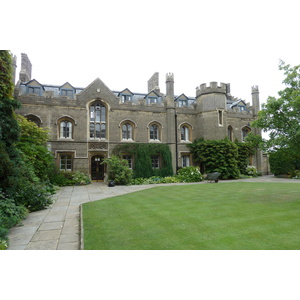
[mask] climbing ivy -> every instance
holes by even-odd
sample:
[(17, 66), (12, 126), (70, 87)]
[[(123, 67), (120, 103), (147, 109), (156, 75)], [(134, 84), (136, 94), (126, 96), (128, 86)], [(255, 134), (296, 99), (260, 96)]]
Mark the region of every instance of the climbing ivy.
[(239, 177), (238, 158), (238, 149), (237, 145), (228, 140), (209, 140), (197, 139), (189, 146), (193, 155), (193, 160), (200, 163), (201, 167), (201, 171), (206, 173), (217, 172), (221, 172), (221, 179), (237, 178)]
[[(129, 144), (119, 145), (114, 148), (113, 153), (115, 155), (121, 156), (124, 153), (132, 155), (134, 163), (133, 164), (133, 178), (149, 178), (153, 176), (157, 176), (164, 177), (173, 175), (172, 163), (172, 159), (170, 150), (168, 144), (146, 144), (141, 143), (137, 144)], [(161, 165), (159, 169), (152, 169), (152, 162), (151, 157), (154, 155), (159, 155), (161, 160)]]

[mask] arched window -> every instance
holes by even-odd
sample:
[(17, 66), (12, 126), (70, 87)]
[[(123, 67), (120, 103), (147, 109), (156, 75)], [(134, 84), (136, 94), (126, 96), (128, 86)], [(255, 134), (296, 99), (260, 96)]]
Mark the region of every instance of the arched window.
[(26, 115), (26, 119), (29, 121), (35, 123), (39, 128), (41, 125), (41, 119), (38, 117), (34, 115)]
[(132, 136), (133, 130), (132, 125), (130, 123), (126, 123), (122, 125), (122, 139), (125, 140), (132, 140), (133, 134)]
[(72, 138), (72, 131), (73, 131), (72, 129), (73, 125), (71, 121), (65, 120), (64, 120), (60, 122), (60, 138)]
[(90, 138), (105, 139), (106, 137), (106, 107), (99, 101), (95, 101), (90, 107)]
[(180, 138), (181, 142), (187, 142), (191, 141), (192, 137), (191, 135), (192, 131), (192, 129), (191, 125), (190, 125), (186, 123), (185, 124), (181, 124), (180, 127)]
[(251, 129), (247, 126), (246, 126), (242, 128), (242, 141), (246, 140), (245, 139), (251, 131)]
[(181, 127), (181, 140), (184, 141), (189, 141), (190, 134), (189, 133), (190, 130), (188, 126), (185, 125)]
[(161, 129), (159, 125), (155, 123), (154, 123), (149, 126), (149, 134), (150, 140), (156, 141), (160, 141), (161, 139)]
[(228, 129), (228, 139), (231, 141), (233, 141), (233, 129), (229, 124)]
[(150, 125), (150, 139), (154, 140), (158, 140), (159, 138), (159, 129), (157, 124), (152, 124), (154, 125)]

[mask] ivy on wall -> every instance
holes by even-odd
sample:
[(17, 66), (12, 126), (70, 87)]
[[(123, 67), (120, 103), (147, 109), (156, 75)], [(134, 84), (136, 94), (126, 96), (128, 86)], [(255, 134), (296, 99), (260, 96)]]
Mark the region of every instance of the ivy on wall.
[(238, 147), (238, 167), (241, 174), (246, 174), (247, 172), (246, 173), (247, 166), (250, 164), (249, 157), (255, 153), (255, 150), (251, 143), (249, 143), (235, 142), (235, 143)]
[(243, 143), (233, 143), (227, 139), (223, 140), (211, 140), (197, 139), (189, 146), (193, 155), (193, 161), (200, 163), (201, 171), (206, 173), (217, 172), (221, 172), (221, 179), (238, 178), (240, 173), (245, 174), (247, 165), (249, 164), (249, 156), (254, 153), (253, 148), (251, 144)]
[[(114, 148), (113, 153), (115, 155), (121, 156), (124, 153), (132, 155), (134, 163), (133, 164), (133, 178), (148, 178), (153, 176), (157, 176), (164, 177), (173, 175), (172, 163), (172, 159), (170, 150), (168, 144), (129, 144), (119, 145)], [(152, 169), (152, 162), (151, 157), (154, 155), (159, 155), (161, 164), (159, 169)]]

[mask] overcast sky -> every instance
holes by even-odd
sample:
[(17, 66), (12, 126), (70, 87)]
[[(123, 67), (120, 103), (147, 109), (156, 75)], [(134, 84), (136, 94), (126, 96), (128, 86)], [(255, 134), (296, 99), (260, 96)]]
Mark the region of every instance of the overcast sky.
[[(1, 49), (10, 49), (18, 58), (19, 67), (22, 51), (28, 55), (33, 65), (32, 76), (41, 83), (61, 85), (68, 81), (74, 86), (85, 87), (98, 77), (112, 90), (121, 90), (128, 88), (133, 92), (147, 92), (147, 81), (155, 71), (160, 73), (160, 90), (165, 93), (165, 74), (169, 72), (175, 73), (175, 94), (184, 93), (189, 96), (195, 96), (195, 88), (200, 84), (212, 81), (231, 83), (231, 95), (250, 101), (251, 97), (251, 86), (259, 85), (261, 103), (269, 96), (277, 96), (277, 92), (282, 89), (283, 74), (277, 69), (280, 58), (291, 65), (300, 65), (299, 12), (299, 0), (272, 1), (264, 0), (239, 1), (233, 0), (186, 0), (182, 1), (166, 0), (121, 0), (97, 1), (93, 0), (75, 1), (53, 0), (49, 1), (31, 0), (7, 0), (0, 3), (0, 41)], [(69, 270), (76, 276), (81, 275), (72, 268), (77, 265), (73, 262)], [(220, 293), (231, 285), (230, 272), (228, 285), (221, 285)], [(246, 277), (250, 281), (242, 280), (248, 284), (257, 274), (252, 273), (254, 277)], [(274, 277), (276, 283), (275, 292), (281, 283)], [(241, 293), (244, 297), (247, 287), (243, 285), (244, 289)], [(48, 283), (44, 276), (40, 276), (42, 281)], [(243, 268), (249, 257), (242, 262)], [(277, 274), (271, 266), (272, 275)], [(192, 289), (190, 283), (185, 291)], [(30, 278), (41, 272), (35, 272)], [(198, 282), (192, 284), (198, 288)], [(190, 272), (183, 272), (185, 277)], [(286, 290), (290, 291), (291, 283)], [(14, 257), (9, 262), (15, 261)]]
[(9, 13), (0, 19), (1, 27), (8, 29), (1, 33), (4, 48), (9, 49), (18, 57), (18, 66), (20, 66), (22, 51), (28, 55), (33, 65), (32, 76), (41, 83), (60, 85), (68, 81), (74, 86), (85, 87), (98, 77), (112, 90), (120, 90), (128, 88), (133, 92), (147, 92), (147, 81), (155, 71), (160, 73), (160, 90), (165, 93), (165, 76), (169, 71), (175, 74), (175, 94), (184, 93), (189, 96), (195, 96), (195, 89), (198, 85), (212, 81), (231, 83), (231, 95), (250, 101), (251, 97), (251, 86), (259, 84), (261, 103), (269, 96), (277, 96), (277, 92), (282, 88), (283, 73), (277, 69), (280, 59), (292, 65), (300, 64), (299, 14), (296, 0), (274, 1), (263, 0), (241, 1), (230, 0), (224, 1), (219, 0), (211, 1), (193, 0), (177, 1), (165, 0), (139, 1), (135, 0), (95, 1), (87, 0), (83, 2), (57, 1), (45, 2), (29, 0), (27, 1), (9, 1), (4, 5)]

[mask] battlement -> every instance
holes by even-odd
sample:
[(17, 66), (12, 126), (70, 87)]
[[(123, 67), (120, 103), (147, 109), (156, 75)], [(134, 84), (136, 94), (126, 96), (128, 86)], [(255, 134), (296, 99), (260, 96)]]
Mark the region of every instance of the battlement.
[(204, 94), (214, 93), (218, 93), (227, 94), (228, 92), (228, 85), (224, 83), (220, 83), (220, 85), (219, 86), (217, 82), (210, 82), (209, 86), (206, 85), (206, 83), (199, 85), (201, 86), (196, 87), (196, 97), (197, 97)]
[(259, 88), (258, 85), (254, 85), (253, 87), (252, 85), (252, 93), (258, 93), (259, 92)]
[(174, 74), (172, 73), (167, 73), (166, 76), (166, 81), (168, 82), (169, 81), (173, 81), (174, 83)]

